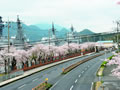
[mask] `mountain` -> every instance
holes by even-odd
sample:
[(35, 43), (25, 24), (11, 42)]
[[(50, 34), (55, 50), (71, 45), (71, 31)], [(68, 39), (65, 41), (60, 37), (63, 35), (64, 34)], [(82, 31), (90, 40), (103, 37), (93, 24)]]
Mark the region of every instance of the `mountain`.
[[(61, 38), (65, 38), (67, 33), (70, 31), (70, 30), (62, 26), (55, 24), (54, 25), (56, 32), (56, 37)], [(45, 23), (41, 23), (39, 24), (35, 24), (35, 26), (36, 26), (43, 30), (47, 30), (47, 31), (52, 28), (52, 22), (51, 24)]]
[(95, 34), (95, 33), (88, 29), (85, 29), (80, 32), (79, 33), (80, 35), (84, 35)]
[[(36, 24), (34, 25), (40, 28), (40, 29), (47, 30), (52, 28), (52, 22), (51, 24), (45, 23), (39, 23), (41, 24)], [(61, 25), (54, 24), (54, 26), (57, 32), (58, 31), (59, 31), (63, 29), (65, 27), (59, 26)]]
[[(48, 30), (50, 29), (46, 29), (49, 27), (45, 26), (44, 25), (45, 28), (44, 29), (42, 28), (43, 26), (40, 28), (40, 25), (38, 28), (38, 25), (27, 25), (23, 23), (22, 22), (22, 27), (24, 31), (24, 35), (25, 33), (26, 37), (30, 39), (30, 41), (35, 41), (39, 40), (43, 37), (48, 37), (49, 33), (48, 35)], [(69, 30), (63, 27), (60, 27), (59, 25), (55, 25), (56, 30), (56, 35), (58, 38), (62, 38), (65, 37), (66, 34)], [(10, 36), (15, 36), (17, 31), (17, 24), (14, 22), (13, 21), (10, 25), (10, 31), (9, 29), (10, 33)], [(7, 36), (8, 34), (8, 29), (6, 26), (3, 31), (3, 36)], [(59, 30), (57, 27), (56, 29), (56, 26), (59, 26)], [(53, 32), (50, 32), (50, 36), (52, 33)], [(7, 25), (8, 24), (4, 25), (7, 26)]]

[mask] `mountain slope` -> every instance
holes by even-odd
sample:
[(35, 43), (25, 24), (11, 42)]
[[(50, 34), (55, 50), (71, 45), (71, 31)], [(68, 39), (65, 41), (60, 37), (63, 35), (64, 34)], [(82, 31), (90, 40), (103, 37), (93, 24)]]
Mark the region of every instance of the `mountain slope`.
[(79, 33), (80, 35), (84, 35), (95, 34), (95, 33), (88, 29), (85, 29), (80, 32)]
[[(24, 35), (25, 33), (26, 37), (30, 39), (30, 41), (35, 41), (39, 40), (43, 37), (48, 37), (48, 29), (42, 29), (35, 25), (29, 25), (29, 26), (25, 24), (22, 24), (22, 27), (24, 31)], [(61, 30), (57, 30), (56, 28), (56, 36), (59, 38), (65, 37), (65, 36), (68, 31), (66, 28), (61, 27)], [(17, 31), (17, 24), (14, 22), (13, 22), (9, 25), (11, 26), (10, 29), (10, 36), (15, 36)], [(5, 27), (3, 31), (3, 36), (7, 36), (8, 34), (7, 35), (8, 31), (7, 27)], [(49, 33), (52, 34), (52, 32)], [(5, 26), (7, 26), (6, 24)]]

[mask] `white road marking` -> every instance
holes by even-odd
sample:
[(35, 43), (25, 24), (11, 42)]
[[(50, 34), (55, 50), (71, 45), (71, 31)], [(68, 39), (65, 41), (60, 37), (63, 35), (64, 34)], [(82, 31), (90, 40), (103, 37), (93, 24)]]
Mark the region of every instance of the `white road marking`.
[[(57, 81), (50, 89), (51, 90), (63, 79), (61, 79)], [(66, 75), (61, 78), (63, 78), (67, 77), (68, 74), (66, 74)]]
[(73, 89), (73, 84), (70, 89), (71, 90)]
[(31, 81), (33, 82), (37, 80), (39, 79), (37, 78), (33, 80)]
[(87, 68), (84, 69), (87, 70)]
[(81, 77), (81, 75), (78, 76)]
[(84, 73), (84, 71), (80, 72), (83, 73)]
[(92, 81), (91, 85), (91, 89), (89, 90), (93, 90), (93, 85), (94, 83)]
[(75, 82), (76, 84), (78, 80), (76, 78)]
[(27, 84), (24, 84), (19, 87), (17, 88), (19, 89), (25, 86)]

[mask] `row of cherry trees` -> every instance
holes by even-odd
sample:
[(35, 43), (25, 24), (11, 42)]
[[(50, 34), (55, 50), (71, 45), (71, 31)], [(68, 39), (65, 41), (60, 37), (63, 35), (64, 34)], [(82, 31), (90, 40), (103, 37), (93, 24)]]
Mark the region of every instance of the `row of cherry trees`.
[(120, 78), (120, 53), (117, 53), (113, 52), (113, 53), (115, 56), (110, 60), (108, 60), (107, 66), (115, 65), (117, 67), (115, 68), (111, 71), (113, 76), (115, 76), (119, 78)]
[[(44, 63), (46, 59), (47, 60), (53, 60), (54, 57), (65, 56), (70, 55), (76, 53), (83, 53), (86, 49), (86, 51), (89, 50), (96, 50), (94, 49), (96, 44), (92, 42), (88, 42), (90, 43), (77, 44), (75, 43), (65, 44), (61, 46), (54, 46), (50, 45), (38, 44), (34, 46), (28, 50), (18, 50), (14, 47), (11, 46), (8, 54), (8, 50), (6, 47), (5, 49), (0, 51), (0, 66), (6, 67), (5, 68), (6, 70), (9, 66), (11, 69), (12, 70), (13, 70), (15, 66), (19, 69), (20, 69), (24, 67), (24, 63), (25, 64), (29, 67), (30, 66), (34, 63), (35, 64), (39, 64), (40, 62)], [(8, 60), (9, 58), (9, 62)]]

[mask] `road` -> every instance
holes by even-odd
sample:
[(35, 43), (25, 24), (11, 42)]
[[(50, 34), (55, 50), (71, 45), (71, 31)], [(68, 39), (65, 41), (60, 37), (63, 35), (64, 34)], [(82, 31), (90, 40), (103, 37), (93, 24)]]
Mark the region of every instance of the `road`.
[[(53, 85), (53, 87), (49, 90), (90, 90), (92, 82), (93, 82), (96, 76), (96, 73), (99, 67), (102, 62), (101, 58), (102, 59), (104, 59), (105, 55), (103, 55), (101, 56), (100, 56), (89, 61), (83, 64), (78, 66), (78, 67), (71, 71), (63, 77)], [(107, 57), (113, 55), (110, 53), (108, 54), (106, 54)]]
[[(55, 83), (64, 77), (64, 75), (61, 75), (62, 69), (67, 67), (72, 64), (77, 62), (87, 57), (95, 55), (95, 54), (91, 55), (88, 56), (84, 57), (83, 57), (69, 61), (55, 66), (44, 70), (39, 72), (27, 77), (14, 82), (4, 86), (0, 88), (0, 90), (31, 90), (31, 89), (44, 81), (45, 81), (45, 78), (48, 78), (48, 82), (52, 83), (53, 84)], [(81, 67), (80, 69), (81, 70), (81, 68), (84, 68), (83, 66), (87, 66), (86, 62), (85, 64), (78, 66)], [(89, 64), (91, 61), (89, 61), (88, 64), (89, 66)], [(96, 62), (98, 61), (94, 62), (92, 63), (98, 63)], [(57, 90), (59, 89), (55, 89), (53, 90)], [(66, 90), (68, 89), (64, 89), (62, 90)], [(93, 61), (95, 60), (91, 60)], [(75, 70), (76, 72), (76, 69)]]

